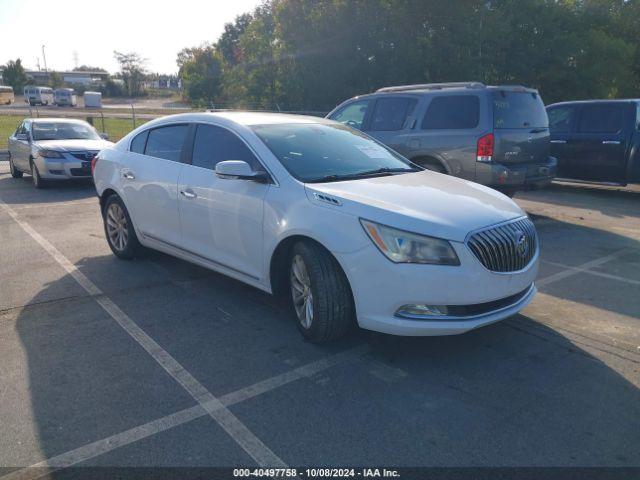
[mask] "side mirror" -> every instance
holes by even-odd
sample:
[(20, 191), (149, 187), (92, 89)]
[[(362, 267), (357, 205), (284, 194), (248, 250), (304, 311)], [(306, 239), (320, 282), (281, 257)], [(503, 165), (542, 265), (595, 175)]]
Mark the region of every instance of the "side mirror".
[(28, 135), (23, 133), (20, 133), (16, 135), (16, 139), (20, 141), (27, 141), (29, 140)]
[(105, 140), (109, 140), (109, 135), (105, 132), (103, 132), (99, 134), (101, 138)]
[(218, 177), (224, 179), (235, 179), (256, 181), (262, 183), (268, 181), (268, 175), (264, 172), (259, 172), (253, 171), (249, 164), (247, 162), (238, 160), (226, 160), (218, 163), (215, 168), (215, 172)]

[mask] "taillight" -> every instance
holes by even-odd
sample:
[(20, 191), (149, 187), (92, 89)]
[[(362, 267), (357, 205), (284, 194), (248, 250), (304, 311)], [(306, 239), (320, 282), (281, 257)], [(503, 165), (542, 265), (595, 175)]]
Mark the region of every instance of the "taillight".
[(91, 174), (93, 177), (94, 173), (96, 164), (98, 160), (99, 159), (97, 154), (96, 154), (91, 161)]
[(478, 139), (477, 144), (477, 162), (491, 162), (493, 154), (494, 148), (494, 137), (493, 133), (489, 133)]

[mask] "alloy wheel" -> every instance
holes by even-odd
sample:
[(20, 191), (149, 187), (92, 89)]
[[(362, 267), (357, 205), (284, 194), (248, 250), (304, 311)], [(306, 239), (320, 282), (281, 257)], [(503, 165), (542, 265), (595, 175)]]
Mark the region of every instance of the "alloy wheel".
[(290, 275), (291, 292), (294, 306), (298, 319), (303, 327), (308, 330), (311, 326), (313, 321), (313, 297), (311, 287), (311, 282), (306, 265), (303, 259), (300, 255), (295, 255), (292, 261)]
[(106, 222), (107, 232), (111, 245), (120, 252), (125, 250), (128, 244), (129, 234), (126, 216), (122, 207), (116, 203), (109, 204), (106, 214)]

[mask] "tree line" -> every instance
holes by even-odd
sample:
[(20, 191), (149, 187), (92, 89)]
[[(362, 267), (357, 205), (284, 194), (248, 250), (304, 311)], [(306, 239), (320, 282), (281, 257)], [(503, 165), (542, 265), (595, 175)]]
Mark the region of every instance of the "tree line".
[(521, 84), (539, 89), (546, 103), (571, 99), (635, 97), (640, 86), (640, 0), (265, 0), (260, 6), (228, 23), (218, 39), (204, 46), (186, 48), (179, 53), (177, 60), (186, 98), (194, 105), (233, 108), (327, 111), (344, 99), (389, 85), (459, 81), (479, 81), (489, 84)]

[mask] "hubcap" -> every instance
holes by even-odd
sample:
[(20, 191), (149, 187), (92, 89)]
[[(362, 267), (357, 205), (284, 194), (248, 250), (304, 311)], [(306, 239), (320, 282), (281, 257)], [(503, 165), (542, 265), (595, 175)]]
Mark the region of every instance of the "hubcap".
[(311, 284), (307, 269), (303, 259), (300, 255), (295, 255), (292, 262), (290, 276), (291, 291), (295, 310), (298, 318), (302, 326), (306, 329), (310, 328), (313, 321), (313, 297), (311, 289)]
[(123, 209), (117, 203), (113, 203), (107, 208), (106, 219), (106, 224), (108, 237), (111, 244), (117, 251), (122, 251), (126, 248), (128, 240), (128, 229), (126, 217)]

